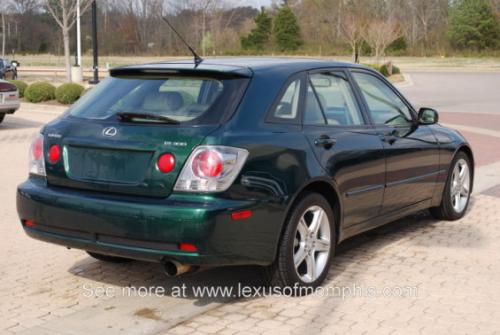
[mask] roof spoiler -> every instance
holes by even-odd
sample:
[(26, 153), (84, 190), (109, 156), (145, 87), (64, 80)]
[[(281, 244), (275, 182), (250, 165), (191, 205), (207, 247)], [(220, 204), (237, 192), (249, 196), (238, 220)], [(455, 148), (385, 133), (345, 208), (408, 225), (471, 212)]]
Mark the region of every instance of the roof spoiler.
[(179, 67), (153, 67), (149, 66), (141, 67), (142, 66), (134, 67), (120, 67), (109, 70), (112, 77), (136, 77), (138, 76), (152, 78), (160, 78), (169, 76), (200, 77), (205, 77), (223, 79), (248, 78), (252, 76), (252, 72), (246, 68), (238, 68), (220, 69), (218, 66), (211, 69), (206, 67), (190, 68), (184, 67), (189, 64), (177, 64)]

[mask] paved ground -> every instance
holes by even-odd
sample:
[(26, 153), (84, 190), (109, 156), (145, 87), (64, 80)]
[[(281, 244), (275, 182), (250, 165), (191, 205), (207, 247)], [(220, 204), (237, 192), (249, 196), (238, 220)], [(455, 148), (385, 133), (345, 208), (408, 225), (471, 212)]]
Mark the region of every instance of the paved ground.
[[(22, 111), (14, 116), (8, 116), (0, 128), (1, 175), (0, 180), (0, 233), (3, 238), (0, 249), (0, 334), (202, 334), (319, 333), (382, 334), (399, 333), (444, 334), (500, 334), (500, 302), (497, 297), (500, 289), (500, 227), (497, 222), (500, 217), (500, 161), (499, 150), (500, 130), (496, 121), (500, 114), (494, 107), (500, 100), (495, 90), (481, 89), (480, 83), (484, 80), (500, 88), (500, 75), (482, 74), (439, 74), (435, 75), (414, 73), (412, 77), (416, 85), (404, 88), (405, 92), (419, 104), (435, 103), (442, 114), (443, 121), (461, 127), (474, 146), (479, 164), (476, 189), (470, 212), (463, 220), (451, 223), (435, 221), (424, 213), (397, 222), (348, 241), (341, 246), (322, 293), (301, 298), (272, 296), (231, 299), (194, 297), (192, 293), (198, 286), (213, 288), (233, 284), (233, 296), (240, 285), (260, 287), (256, 267), (242, 267), (207, 271), (182, 279), (165, 279), (157, 266), (138, 262), (118, 265), (102, 264), (88, 257), (83, 252), (61, 248), (29, 239), (22, 232), (15, 213), (15, 186), (26, 177), (27, 149), (31, 137), (42, 124), (56, 115), (47, 113)], [(436, 81), (471, 88), (470, 93), (481, 96), (478, 103), (464, 94), (452, 96), (453, 91)], [(180, 298), (172, 297), (182, 285), (186, 284), (186, 294)], [(479, 107), (488, 115), (471, 114)], [(440, 98), (433, 101), (427, 100), (427, 93)], [(156, 289), (156, 295), (146, 294), (145, 289)]]

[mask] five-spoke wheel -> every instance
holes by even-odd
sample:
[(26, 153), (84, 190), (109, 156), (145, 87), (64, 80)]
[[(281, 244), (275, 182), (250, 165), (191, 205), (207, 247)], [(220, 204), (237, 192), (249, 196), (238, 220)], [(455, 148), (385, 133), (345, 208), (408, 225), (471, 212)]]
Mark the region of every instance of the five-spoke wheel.
[[(316, 193), (308, 193), (301, 197), (293, 206), (285, 224), (284, 231), (280, 243), (276, 260), (265, 272), (269, 284), (273, 286), (296, 288), (314, 288), (321, 284), (327, 275), (330, 265), (330, 261), (334, 254), (336, 243), (336, 237), (334, 209), (330, 203), (321, 195)], [(298, 291), (294, 294), (307, 294), (307, 291)]]
[(461, 218), (466, 212), (469, 203), (472, 186), (472, 167), (470, 159), (464, 152), (459, 151), (452, 162), (450, 172), (443, 194), (440, 206), (436, 207), (430, 209), (432, 215), (436, 218), (442, 220), (456, 220)]
[(295, 236), (294, 247), (294, 263), (297, 273), (302, 280), (308, 283), (313, 282), (318, 278), (318, 274), (322, 273), (327, 265), (331, 245), (330, 236), (330, 223), (325, 210), (318, 206), (312, 206), (304, 212), (298, 223)]

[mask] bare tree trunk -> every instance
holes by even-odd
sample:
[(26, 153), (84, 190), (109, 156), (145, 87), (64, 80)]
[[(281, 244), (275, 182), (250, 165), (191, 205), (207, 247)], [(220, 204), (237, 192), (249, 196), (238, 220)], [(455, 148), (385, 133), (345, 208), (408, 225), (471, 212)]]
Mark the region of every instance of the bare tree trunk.
[(5, 18), (5, 14), (3, 11), (1, 15), (2, 25), (2, 58), (5, 58), (5, 54), (6, 36), (6, 31)]
[(69, 31), (68, 29), (63, 29), (63, 35), (64, 55), (66, 71), (66, 78), (67, 82), (71, 82), (72, 81), (71, 72), (70, 49), (70, 45), (69, 47), (70, 42)]

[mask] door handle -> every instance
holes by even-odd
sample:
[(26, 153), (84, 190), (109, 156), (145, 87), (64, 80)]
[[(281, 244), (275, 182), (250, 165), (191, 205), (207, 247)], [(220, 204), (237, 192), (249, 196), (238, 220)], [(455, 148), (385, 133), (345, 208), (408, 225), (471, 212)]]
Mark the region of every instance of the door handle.
[(314, 141), (314, 144), (319, 147), (324, 147), (322, 148), (328, 149), (332, 148), (336, 143), (336, 140), (331, 138), (327, 135), (322, 135)]

